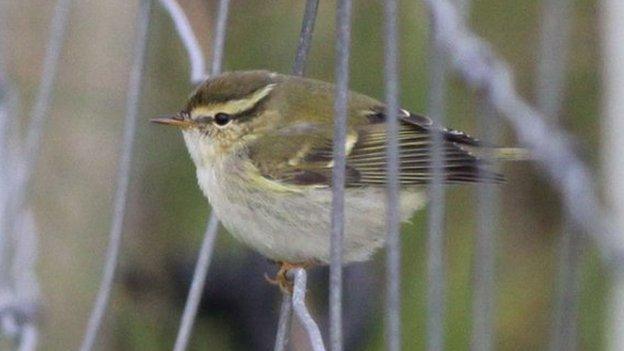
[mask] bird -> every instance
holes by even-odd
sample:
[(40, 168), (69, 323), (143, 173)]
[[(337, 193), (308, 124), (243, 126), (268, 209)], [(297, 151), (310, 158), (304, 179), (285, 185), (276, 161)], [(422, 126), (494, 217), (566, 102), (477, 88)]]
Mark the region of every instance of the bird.
[[(180, 128), (190, 156), (195, 165), (198, 184), (225, 229), (240, 241), (281, 266), (273, 281), (285, 291), (292, 291), (292, 283), (286, 275), (290, 269), (329, 264), (332, 198), (334, 99), (336, 89), (333, 84), (319, 80), (261, 70), (225, 72), (202, 82), (177, 114), (154, 118), (152, 122)], [(351, 91), (348, 96), (346, 144), (346, 165), (343, 258), (344, 264), (367, 260), (386, 243), (385, 210), (387, 202), (386, 178), (386, 152), (387, 124), (390, 114), (385, 104), (369, 96)], [(501, 183), (505, 177), (491, 169), (481, 155), (485, 152), (503, 159), (520, 158), (513, 148), (498, 148), (487, 144), (463, 132), (438, 126), (430, 118), (401, 109), (392, 114), (399, 120), (399, 218), (404, 222), (427, 204), (426, 186), (436, 174), (431, 164), (433, 148), (437, 146), (446, 161), (439, 177), (446, 184), (486, 182)], [(431, 139), (437, 134), (441, 142), (435, 145)]]

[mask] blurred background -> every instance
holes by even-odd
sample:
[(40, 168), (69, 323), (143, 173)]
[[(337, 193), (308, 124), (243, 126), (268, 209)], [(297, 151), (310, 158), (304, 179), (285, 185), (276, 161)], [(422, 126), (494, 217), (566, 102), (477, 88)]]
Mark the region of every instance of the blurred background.
[[(42, 296), (40, 350), (71, 350), (79, 346), (101, 275), (110, 224), (112, 199), (125, 111), (127, 82), (132, 54), (137, 1), (108, 0), (104, 1), (76, 1), (72, 4), (68, 32), (30, 200), (40, 232), (38, 271)], [(98, 350), (169, 350), (173, 343), (210, 208), (196, 184), (194, 168), (178, 132), (148, 124), (149, 118), (178, 111), (191, 91), (188, 60), (167, 13), (156, 3), (153, 9), (125, 226), (123, 250), (111, 304), (97, 346)], [(508, 181), (499, 188), (501, 196), (497, 247), (495, 320), (496, 350), (535, 350), (549, 347), (557, 267), (557, 244), (562, 222), (559, 198), (529, 162), (504, 165)], [(274, 274), (275, 267), (220, 231), (203, 301), (190, 346), (191, 350), (272, 350), (280, 301), (279, 289), (264, 282), (264, 273)], [(224, 70), (265, 69), (286, 73), (291, 71), (305, 1), (274, 0), (269, 2), (232, 0), (224, 64)], [(595, 170), (599, 163), (599, 56), (596, 1), (577, 0), (573, 2), (570, 52), (561, 122), (577, 139), (579, 151)], [(470, 343), (475, 215), (475, 187), (454, 185), (447, 190), (446, 237), (447, 288), (446, 339), (448, 350), (466, 350)], [(469, 22), (513, 68), (520, 93), (533, 102), (540, 22), (540, 0), (473, 0)], [(21, 94), (19, 115), (25, 123), (39, 81), (54, 1), (22, 0), (2, 2), (5, 38), (2, 52), (9, 78)], [(346, 350), (378, 350), (383, 348), (383, 252), (370, 263), (349, 266), (345, 302)], [(404, 350), (425, 349), (425, 250), (426, 212), (417, 213), (402, 233)], [(381, 0), (354, 1), (351, 88), (378, 98), (383, 97), (383, 10)], [(426, 112), (428, 18), (420, 1), (401, 1), (401, 105), (414, 112)], [(604, 350), (607, 282), (604, 269), (591, 243), (586, 242), (578, 259), (582, 260), (579, 332), (579, 350)], [(307, 76), (333, 81), (335, 1), (321, 1)], [(449, 84), (447, 125), (477, 135), (475, 94), (453, 76)], [(216, 1), (180, 0), (209, 58)], [(327, 270), (313, 269), (309, 281), (311, 311), (324, 329), (327, 318)], [(505, 129), (504, 145), (515, 145), (513, 134)], [(304, 337), (295, 331), (294, 344)]]

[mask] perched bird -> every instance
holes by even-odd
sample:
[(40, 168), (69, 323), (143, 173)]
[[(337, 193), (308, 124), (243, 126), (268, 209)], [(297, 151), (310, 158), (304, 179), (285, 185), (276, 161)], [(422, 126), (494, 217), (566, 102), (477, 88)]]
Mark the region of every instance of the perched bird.
[[(334, 85), (317, 80), (263, 71), (241, 71), (225, 73), (207, 80), (194, 93), (181, 112), (171, 117), (157, 118), (151, 121), (180, 128), (190, 155), (197, 169), (198, 183), (223, 225), (232, 235), (270, 259), (282, 263), (276, 279), (282, 288), (289, 286), (285, 274), (288, 269), (313, 264), (327, 264), (330, 259), (330, 226), (332, 194), (332, 150), (334, 103)], [(366, 260), (385, 243), (386, 169), (386, 131), (387, 111), (383, 102), (352, 91), (349, 96), (347, 120), (344, 263)], [(485, 146), (477, 140), (462, 132), (437, 126), (427, 117), (400, 110), (399, 142), (400, 146), (400, 219), (405, 221), (426, 203), (425, 185), (434, 175), (431, 165), (432, 133), (439, 133), (446, 162), (441, 176), (446, 183), (501, 182), (502, 175), (487, 170), (477, 155)]]

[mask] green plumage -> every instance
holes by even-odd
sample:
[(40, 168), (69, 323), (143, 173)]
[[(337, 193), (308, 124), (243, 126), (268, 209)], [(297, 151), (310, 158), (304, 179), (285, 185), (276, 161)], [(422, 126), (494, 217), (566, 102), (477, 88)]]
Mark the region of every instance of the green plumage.
[[(277, 74), (265, 71), (227, 72), (208, 80), (193, 95), (184, 109), (176, 116), (154, 119), (155, 122), (180, 128), (190, 155), (197, 168), (198, 183), (224, 227), (236, 237), (272, 260), (296, 263), (313, 262), (328, 263), (330, 259), (331, 206), (332, 200), (334, 85), (320, 81)], [(386, 180), (386, 133), (388, 114), (383, 103), (361, 94), (349, 93), (346, 146), (346, 190), (344, 194), (344, 262), (366, 261), (386, 240), (384, 209), (387, 205)], [(439, 146), (447, 162), (438, 176), (447, 183), (502, 182), (502, 176), (487, 169), (487, 165), (478, 156), (485, 152), (495, 159), (526, 157), (516, 149), (499, 149), (487, 146), (464, 133), (435, 126), (429, 118), (399, 110), (396, 115), (400, 120), (398, 139), (400, 150), (400, 179), (401, 188), (397, 214), (402, 222), (426, 204), (425, 184), (435, 176), (431, 167), (433, 134), (443, 141)]]
[[(260, 71), (227, 73), (201, 86), (190, 100), (185, 110), (190, 114), (196, 107), (242, 99), (272, 84), (271, 90), (250, 108), (237, 114), (233, 121), (245, 134), (240, 136), (245, 140), (244, 148), (250, 160), (263, 177), (286, 184), (331, 187), (334, 102), (334, 85), (321, 81)], [(498, 182), (503, 180), (502, 176), (486, 169), (484, 162), (469, 152), (483, 147), (480, 142), (464, 133), (434, 126), (431, 119), (402, 110), (397, 112), (401, 120), (399, 136), (400, 156), (400, 183), (404, 186), (426, 184), (434, 175), (431, 166), (432, 143), (431, 138), (432, 133), (439, 133), (443, 142), (441, 146), (445, 157), (443, 176), (446, 183), (455, 183), (485, 181)], [(386, 179), (386, 124), (387, 116), (384, 104), (370, 97), (353, 92), (349, 94), (347, 160), (347, 187), (384, 186)]]
[[(263, 102), (263, 110), (255, 113), (274, 114), (279, 117), (271, 120), (271, 128), (258, 128), (253, 132), (258, 136), (246, 146), (251, 160), (264, 177), (284, 183), (300, 185), (331, 186), (334, 85), (316, 80), (261, 72), (251, 73), (245, 72), (246, 84), (255, 88), (246, 90), (248, 95), (268, 84), (277, 84)], [(443, 140), (442, 148), (445, 156), (444, 178), (446, 183), (457, 183), (483, 181), (502, 181), (503, 177), (484, 168), (483, 162), (471, 154), (468, 149), (480, 148), (480, 142), (461, 132), (434, 127), (430, 119), (400, 110), (399, 114), (401, 121), (399, 136), (400, 158), (400, 184), (405, 185), (417, 185), (427, 183), (434, 175), (430, 166), (432, 149), (431, 133), (440, 133)], [(384, 104), (367, 96), (351, 92), (349, 99), (348, 135), (354, 144), (347, 147), (347, 186), (384, 186), (386, 178), (386, 114)], [(206, 93), (217, 85), (218, 81), (211, 87), (205, 87), (191, 100), (194, 105), (200, 103), (198, 97), (211, 95)], [(224, 84), (220, 84), (220, 94), (233, 94), (223, 91)], [(237, 96), (240, 88), (231, 86)]]

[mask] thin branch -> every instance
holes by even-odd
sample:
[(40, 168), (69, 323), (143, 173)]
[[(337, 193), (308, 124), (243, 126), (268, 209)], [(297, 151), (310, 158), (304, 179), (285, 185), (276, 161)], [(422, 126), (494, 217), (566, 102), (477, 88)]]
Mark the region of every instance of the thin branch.
[(122, 241), (123, 225), (126, 210), (127, 196), (136, 126), (136, 121), (138, 113), (142, 79), (146, 54), (151, 5), (152, 0), (141, 0), (138, 13), (135, 44), (127, 94), (127, 107), (123, 131), (122, 149), (116, 181), (117, 187), (114, 196), (113, 213), (105, 264), (101, 281), (94, 306), (88, 322), (85, 334), (80, 350), (87, 351), (92, 349), (107, 308), (113, 285), (116, 268)]
[(202, 296), (215, 241), (218, 231), (218, 220), (214, 211), (210, 217), (200, 250), (192, 282), (186, 302), (182, 318), (181, 325), (179, 329), (174, 348), (174, 351), (182, 351), (186, 350), (190, 337), (196, 316), (198, 307)]
[(318, 326), (313, 319), (310, 314), (305, 303), (307, 284), (307, 276), (305, 270), (300, 268), (298, 268), (289, 272), (290, 276), (294, 275), (294, 289), (292, 299), (294, 311), (298, 321), (307, 333), (312, 351), (325, 351), (325, 348), (321, 334)]
[(183, 44), (187, 52), (191, 70), (190, 75), (190, 81), (194, 84), (200, 84), (206, 77), (206, 65), (204, 55), (197, 38), (184, 11), (176, 0), (160, 0), (161, 5), (164, 7), (169, 14), (174, 24), (179, 37)]

